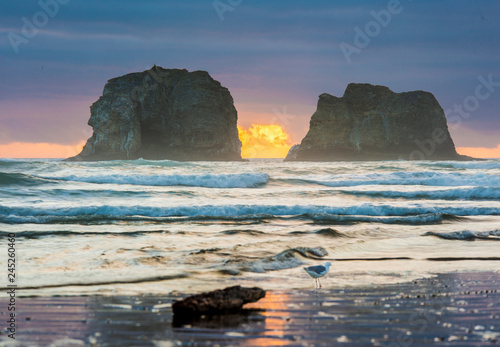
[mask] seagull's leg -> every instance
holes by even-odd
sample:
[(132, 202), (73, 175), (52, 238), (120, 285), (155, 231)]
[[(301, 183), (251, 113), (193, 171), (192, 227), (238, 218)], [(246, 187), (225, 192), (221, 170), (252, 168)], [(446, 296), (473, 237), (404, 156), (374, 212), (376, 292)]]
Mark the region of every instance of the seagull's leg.
[(319, 288), (322, 288), (319, 278), (318, 279)]

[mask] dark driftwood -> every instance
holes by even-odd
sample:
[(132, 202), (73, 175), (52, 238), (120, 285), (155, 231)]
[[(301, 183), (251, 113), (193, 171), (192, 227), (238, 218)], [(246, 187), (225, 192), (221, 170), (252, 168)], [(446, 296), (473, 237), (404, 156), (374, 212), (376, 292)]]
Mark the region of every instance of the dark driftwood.
[(257, 287), (251, 288), (246, 288), (239, 286), (235, 286), (220, 290), (194, 295), (173, 303), (172, 308), (175, 316), (180, 317), (194, 317), (205, 314), (214, 314), (224, 312), (233, 312), (241, 309), (244, 304), (248, 303), (255, 302), (264, 297), (266, 292), (262, 289)]

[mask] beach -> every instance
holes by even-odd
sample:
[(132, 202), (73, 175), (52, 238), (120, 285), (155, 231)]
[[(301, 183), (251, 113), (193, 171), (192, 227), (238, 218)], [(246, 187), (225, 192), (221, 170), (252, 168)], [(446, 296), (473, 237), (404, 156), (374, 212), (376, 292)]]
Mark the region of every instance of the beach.
[[(236, 346), (419, 346), (423, 345), (464, 346), (498, 345), (500, 337), (500, 275), (496, 273), (456, 273), (440, 275), (399, 284), (340, 288), (335, 285), (335, 274), (324, 279), (322, 289), (268, 291), (266, 297), (255, 303), (247, 305), (243, 313), (204, 317), (186, 324), (176, 326), (171, 307), (173, 301), (185, 297), (188, 293), (168, 293), (163, 295), (46, 297), (18, 298), (18, 324), (15, 343), (6, 336), (5, 332), (0, 336), (1, 346)], [(6, 301), (2, 298), (0, 305), (5, 307)]]

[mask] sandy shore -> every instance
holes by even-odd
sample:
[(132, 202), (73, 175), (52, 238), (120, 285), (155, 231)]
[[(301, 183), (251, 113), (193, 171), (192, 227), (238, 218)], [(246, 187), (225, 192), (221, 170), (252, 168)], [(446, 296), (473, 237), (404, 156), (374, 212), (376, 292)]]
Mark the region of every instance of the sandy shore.
[(193, 346), (331, 346), (335, 345), (362, 346), (409, 346), (432, 345), (455, 346), (500, 345), (500, 273), (465, 273), (459, 274), (446, 274), (402, 284), (346, 288), (329, 288), (293, 291), (269, 291), (264, 299), (247, 307), (245, 314), (204, 318), (190, 324), (177, 326), (173, 322), (171, 302), (188, 294), (172, 293), (162, 297), (158, 296), (60, 297), (17, 298), (16, 340), (9, 339), (6, 329), (8, 316), (6, 295), (0, 300), (1, 326), (0, 346)]

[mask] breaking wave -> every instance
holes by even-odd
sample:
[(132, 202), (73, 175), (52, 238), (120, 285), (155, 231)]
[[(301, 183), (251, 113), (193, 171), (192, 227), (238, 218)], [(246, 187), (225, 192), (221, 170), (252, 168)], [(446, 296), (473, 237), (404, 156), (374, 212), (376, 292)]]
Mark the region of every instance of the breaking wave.
[(421, 214), (405, 216), (374, 216), (352, 215), (313, 214), (307, 215), (305, 216), (313, 220), (317, 224), (321, 224), (326, 225), (333, 224), (335, 225), (340, 224), (369, 223), (394, 224), (422, 225), (435, 224), (445, 221), (453, 221), (464, 220), (465, 218), (453, 214), (437, 213), (425, 213)]
[(436, 171), (410, 172), (400, 171), (402, 172), (381, 173), (377, 173), (358, 175), (341, 174), (324, 177), (306, 176), (308, 181), (326, 186), (335, 187), (361, 186), (368, 185), (412, 185), (435, 186), (487, 186), (500, 187), (500, 175), (484, 173), (442, 172)]
[(132, 221), (161, 221), (194, 219), (209, 220), (259, 220), (277, 218), (309, 219), (319, 223), (337, 223), (376, 222), (388, 224), (429, 224), (459, 218), (463, 216), (486, 215), (500, 215), (500, 207), (460, 207), (408, 206), (376, 205), (368, 203), (360, 205), (344, 207), (305, 205), (215, 205), (159, 207), (139, 205), (133, 206), (109, 206), (111, 205), (50, 208), (37, 208), (0, 206), (0, 222), (7, 223), (67, 223), (123, 220)]
[[(60, 230), (58, 231), (25, 231), (15, 232), (16, 237), (18, 238), (35, 239), (53, 236), (65, 237), (76, 236), (86, 236), (109, 235), (108, 231), (97, 232), (87, 231), (81, 231)], [(129, 231), (113, 232), (113, 235), (126, 236), (130, 237), (143, 236), (147, 234), (169, 234), (169, 231), (165, 230), (149, 230), (147, 231)], [(0, 231), (0, 237), (8, 237), (11, 233)]]
[(500, 229), (495, 230), (483, 232), (475, 231), (471, 231), (467, 230), (443, 233), (431, 232), (426, 232), (421, 236), (434, 236), (442, 239), (453, 240), (464, 240), (471, 241), (480, 239), (483, 240), (495, 240), (500, 241)]
[(324, 248), (318, 247), (314, 248), (302, 247), (296, 247), (294, 248), (287, 249), (275, 255), (259, 259), (255, 261), (236, 261), (234, 260), (227, 262), (222, 270), (225, 273), (234, 275), (238, 274), (242, 271), (259, 273), (294, 268), (303, 265), (304, 263), (303, 259), (309, 259), (320, 260), (328, 254)]
[(314, 234), (323, 236), (331, 238), (341, 238), (348, 237), (348, 236), (334, 229), (330, 228), (324, 228), (326, 229), (322, 229), (314, 231), (293, 231), (288, 234), (293, 235), (309, 235)]
[(484, 161), (466, 161), (452, 162), (454, 161), (446, 162), (417, 162), (416, 161), (417, 165), (434, 168), (455, 169), (471, 169), (475, 170), (480, 169), (500, 169), (500, 160), (486, 160)]
[(35, 186), (54, 182), (50, 180), (30, 175), (19, 173), (10, 173), (0, 172), (0, 187), (15, 186)]
[(474, 187), (472, 188), (459, 188), (442, 190), (422, 191), (399, 191), (387, 190), (357, 191), (351, 191), (343, 190), (340, 192), (347, 195), (380, 197), (397, 198), (412, 199), (427, 199), (431, 200), (435, 199), (446, 200), (496, 200), (500, 199), (500, 187)]

